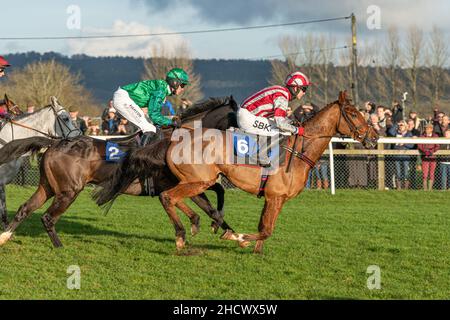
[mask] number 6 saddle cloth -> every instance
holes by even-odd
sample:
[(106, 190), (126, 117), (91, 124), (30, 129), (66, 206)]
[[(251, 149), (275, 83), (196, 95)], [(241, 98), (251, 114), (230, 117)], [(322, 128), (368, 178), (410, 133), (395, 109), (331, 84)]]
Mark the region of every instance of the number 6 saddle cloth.
[(289, 136), (279, 134), (272, 136), (265, 136), (247, 133), (237, 128), (227, 129), (227, 146), (228, 150), (233, 150), (232, 159), (228, 159), (229, 162), (240, 165), (270, 167), (274, 169), (280, 166), (284, 165), (287, 156), (286, 151), (282, 146), (288, 142)]

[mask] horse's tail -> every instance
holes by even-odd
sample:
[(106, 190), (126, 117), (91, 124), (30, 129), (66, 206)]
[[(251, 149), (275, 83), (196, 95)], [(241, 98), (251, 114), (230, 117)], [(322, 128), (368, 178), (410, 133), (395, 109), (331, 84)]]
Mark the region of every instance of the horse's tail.
[(34, 154), (38, 153), (42, 148), (46, 148), (51, 146), (60, 140), (56, 139), (52, 139), (44, 137), (33, 137), (29, 138), (21, 139), (14, 140), (6, 144), (1, 148), (0, 157), (0, 165), (6, 163), (16, 160), (22, 156), (30, 152)]
[(166, 165), (165, 155), (170, 142), (170, 137), (169, 137), (138, 149), (132, 148), (113, 174), (113, 177), (109, 180), (100, 185), (100, 188), (96, 189), (93, 194), (92, 197), (99, 206), (103, 206), (107, 213), (115, 200), (121, 194), (138, 178), (144, 178), (149, 177), (158, 172)]

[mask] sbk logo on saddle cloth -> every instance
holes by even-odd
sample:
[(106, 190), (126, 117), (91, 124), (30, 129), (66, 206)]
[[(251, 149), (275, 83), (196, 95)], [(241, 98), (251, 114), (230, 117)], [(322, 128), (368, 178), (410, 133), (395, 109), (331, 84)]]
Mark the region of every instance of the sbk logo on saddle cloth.
[(105, 160), (108, 162), (113, 162), (118, 163), (116, 162), (121, 162), (127, 154), (127, 152), (121, 149), (121, 147), (119, 144), (109, 141), (106, 144), (106, 153)]

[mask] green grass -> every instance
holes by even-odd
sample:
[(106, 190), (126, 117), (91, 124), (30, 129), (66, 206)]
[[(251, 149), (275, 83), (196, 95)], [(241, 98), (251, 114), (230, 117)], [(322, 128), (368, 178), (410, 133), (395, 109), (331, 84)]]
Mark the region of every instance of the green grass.
[[(88, 192), (84, 192), (58, 223), (57, 229), (65, 248), (53, 249), (39, 219), (45, 209), (39, 210), (19, 227), (14, 239), (0, 249), (0, 299), (343, 299), (450, 299), (450, 192), (409, 192), (339, 191), (336, 197), (321, 191), (309, 191), (287, 203), (279, 217), (274, 234), (266, 243), (264, 256), (254, 255), (251, 248), (241, 249), (234, 242), (221, 240), (209, 230), (210, 219), (201, 212), (202, 230), (195, 238), (188, 235), (189, 255), (175, 255), (174, 231), (157, 198), (121, 196), (106, 217), (90, 200)], [(239, 191), (228, 191), (226, 195), (226, 219), (238, 232), (255, 232), (264, 201)], [(14, 210), (32, 194), (33, 188), (7, 187), (10, 218)], [(69, 265), (78, 265), (81, 269), (81, 290), (69, 290), (66, 286)], [(381, 290), (367, 289), (368, 265), (378, 265), (381, 269)], [(188, 220), (183, 216), (185, 227), (189, 227)]]

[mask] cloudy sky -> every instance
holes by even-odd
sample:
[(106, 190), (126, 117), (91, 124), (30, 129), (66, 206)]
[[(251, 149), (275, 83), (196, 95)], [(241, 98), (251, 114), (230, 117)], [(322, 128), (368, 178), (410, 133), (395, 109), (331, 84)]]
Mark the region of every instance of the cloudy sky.
[[(199, 30), (285, 23), (346, 16), (354, 12), (358, 20), (358, 33), (361, 43), (383, 38), (389, 25), (396, 24), (401, 30), (415, 24), (426, 32), (430, 30), (434, 24), (443, 30), (447, 39), (450, 33), (450, 20), (448, 16), (450, 9), (450, 1), (442, 0), (390, 0), (344, 0), (338, 1), (304, 0), (229, 0), (225, 1), (207, 0), (102, 0), (91, 1), (83, 0), (46, 0), (34, 1), (16, 0), (8, 3), (7, 8), (3, 8), (2, 26), (0, 30), (0, 38), (21, 37), (44, 37), (136, 34)], [(346, 45), (350, 35), (350, 25), (349, 20), (254, 30), (188, 35), (81, 40), (0, 40), (0, 54), (31, 51), (45, 52), (54, 51), (69, 55), (82, 53), (96, 56), (105, 55), (150, 56), (152, 46), (162, 44), (171, 51), (178, 43), (188, 43), (195, 58), (258, 58), (281, 54), (276, 44), (280, 35), (293, 35), (311, 32), (318, 34), (330, 34), (336, 38), (336, 46)], [(380, 30), (367, 28), (367, 21), (373, 21), (373, 11), (367, 11), (374, 6), (379, 9)], [(80, 13), (78, 20), (77, 9)]]

